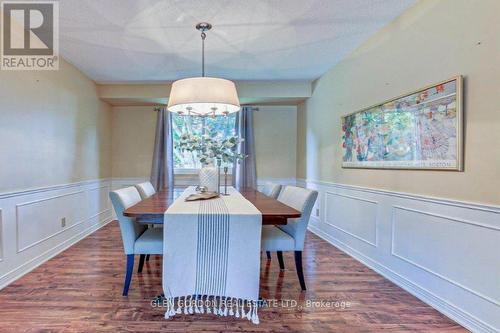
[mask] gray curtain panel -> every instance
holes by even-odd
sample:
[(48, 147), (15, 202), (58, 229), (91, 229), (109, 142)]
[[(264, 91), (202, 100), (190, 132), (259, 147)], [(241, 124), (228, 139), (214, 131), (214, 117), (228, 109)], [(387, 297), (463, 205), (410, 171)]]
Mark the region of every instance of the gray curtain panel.
[(174, 184), (173, 145), (172, 122), (172, 114), (165, 108), (157, 110), (157, 121), (153, 160), (150, 180), (157, 191), (167, 187), (173, 188)]
[(239, 146), (239, 152), (242, 154), (248, 155), (248, 157), (233, 166), (233, 186), (239, 189), (247, 187), (257, 189), (256, 161), (255, 150), (255, 144), (253, 128), (253, 114), (252, 107), (244, 107), (236, 114), (236, 134), (246, 140)]

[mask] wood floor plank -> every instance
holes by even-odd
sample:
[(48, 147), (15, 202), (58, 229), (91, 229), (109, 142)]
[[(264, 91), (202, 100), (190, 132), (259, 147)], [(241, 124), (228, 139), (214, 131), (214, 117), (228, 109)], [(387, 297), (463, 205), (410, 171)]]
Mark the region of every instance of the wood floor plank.
[[(179, 316), (169, 320), (163, 319), (164, 309), (151, 307), (151, 300), (161, 292), (161, 256), (154, 256), (146, 263), (142, 274), (134, 273), (128, 297), (121, 297), (125, 263), (118, 224), (113, 222), (80, 242), (0, 291), (0, 332), (220, 332), (347, 332), (467, 332), (462, 327), (355, 260), (314, 235), (308, 233), (304, 255), (304, 271), (308, 288), (307, 292), (301, 292), (294, 266), (293, 254), (284, 254), (286, 271), (280, 272), (275, 253), (270, 263), (262, 256), (261, 281), (261, 295), (273, 306), (272, 300), (296, 300), (296, 305), (277, 302), (279, 306), (259, 309), (261, 325), (254, 325), (245, 320), (204, 315)], [(328, 307), (306, 307), (308, 301), (342, 301), (351, 303), (349, 307), (344, 307), (332, 305)]]

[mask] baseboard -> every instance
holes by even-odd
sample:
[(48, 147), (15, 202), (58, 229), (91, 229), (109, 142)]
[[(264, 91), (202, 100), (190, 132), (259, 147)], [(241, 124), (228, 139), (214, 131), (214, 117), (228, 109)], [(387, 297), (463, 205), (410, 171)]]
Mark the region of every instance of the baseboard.
[(86, 237), (112, 221), (111, 215), (104, 220), (90, 226), (81, 232), (66, 240), (50, 249), (9, 272), (0, 277), (0, 290), (44, 263), (62, 252)]
[(360, 252), (323, 231), (315, 226), (310, 224), (308, 230), (329, 243), (343, 252), (354, 258), (363, 264), (389, 280), (424, 302), (458, 323), (473, 332), (478, 332), (493, 333), (498, 332), (492, 327), (472, 315), (449, 303), (425, 289), (415, 284), (404, 277), (385, 266), (364, 255)]

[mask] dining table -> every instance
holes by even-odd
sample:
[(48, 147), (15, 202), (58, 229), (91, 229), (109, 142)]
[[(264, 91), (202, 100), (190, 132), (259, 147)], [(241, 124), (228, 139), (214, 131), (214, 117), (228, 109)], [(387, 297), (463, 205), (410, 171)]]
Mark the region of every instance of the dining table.
[[(185, 188), (176, 187), (172, 188), (166, 188), (159, 191), (153, 195), (126, 209), (123, 213), (126, 216), (135, 218), (138, 223), (157, 224), (163, 224), (164, 216), (165, 212), (168, 208), (183, 192)], [(301, 212), (287, 205), (252, 188), (243, 188), (238, 191), (262, 213), (262, 225), (286, 225), (289, 218), (300, 218)]]

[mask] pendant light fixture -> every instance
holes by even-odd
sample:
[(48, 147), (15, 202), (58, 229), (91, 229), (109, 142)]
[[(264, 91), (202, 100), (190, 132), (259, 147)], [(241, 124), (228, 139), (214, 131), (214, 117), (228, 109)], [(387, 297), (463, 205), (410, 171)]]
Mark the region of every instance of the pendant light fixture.
[(212, 24), (203, 22), (196, 25), (196, 29), (201, 32), (202, 46), (202, 76), (183, 79), (175, 81), (172, 85), (169, 99), (167, 109), (172, 112), (185, 115), (209, 116), (225, 115), (241, 110), (235, 85), (232, 81), (220, 78), (209, 77), (205, 77), (205, 73), (204, 44), (206, 36), (206, 32), (212, 28)]

